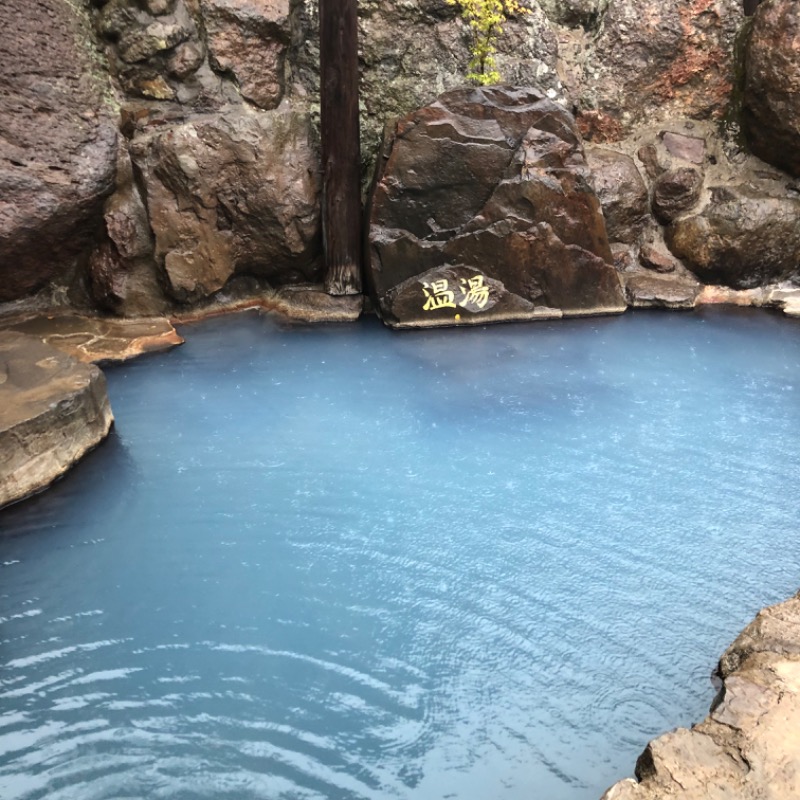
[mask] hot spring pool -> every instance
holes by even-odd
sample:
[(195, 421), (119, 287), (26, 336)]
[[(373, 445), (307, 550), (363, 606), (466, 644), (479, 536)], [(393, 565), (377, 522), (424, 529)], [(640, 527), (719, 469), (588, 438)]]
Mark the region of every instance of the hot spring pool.
[(722, 651), (760, 606), (783, 599), (800, 587), (800, 501), (797, 462), (800, 445), (800, 325), (765, 313), (715, 310), (697, 314), (636, 313), (609, 319), (397, 334), (368, 319), (354, 326), (286, 329), (252, 314), (187, 327), (184, 348), (106, 371), (117, 425), (111, 439), (51, 491), (0, 514), (0, 545), (0, 796), (3, 800), (133, 798), (496, 800), (596, 800), (609, 784), (629, 773), (649, 737), (703, 717), (714, 694), (709, 675)]

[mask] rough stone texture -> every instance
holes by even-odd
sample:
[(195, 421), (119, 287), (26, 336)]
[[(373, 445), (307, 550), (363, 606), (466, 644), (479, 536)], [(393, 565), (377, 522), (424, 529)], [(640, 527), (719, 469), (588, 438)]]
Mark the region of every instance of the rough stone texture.
[(291, 37), (289, 0), (200, 0), (203, 13), (212, 63), (218, 71), (231, 74), (235, 77), (243, 97), (264, 109), (275, 108), (281, 100), (284, 89), (284, 61)]
[(665, 231), (666, 241), (671, 251), (705, 282), (745, 289), (798, 277), (800, 269), (800, 199), (795, 195), (772, 196), (749, 182), (741, 185), (711, 187), (709, 201), (697, 214), (676, 220)]
[(113, 420), (107, 396), (104, 376), (97, 367), (83, 364), (33, 337), (11, 332), (0, 332), (0, 507), (21, 499), (48, 486), (107, 435)]
[(568, 89), (578, 105), (583, 132), (597, 141), (620, 139), (635, 126), (673, 117), (721, 119), (726, 112), (734, 80), (734, 40), (743, 16), (742, 0), (668, 0), (652, 3), (639, 0), (611, 0), (599, 26), (598, 35), (585, 35), (577, 46), (577, 55), (564, 55), (573, 64)]
[[(358, 5), (361, 73), (361, 118), (364, 173), (368, 175), (379, 150), (385, 126), (394, 124), (398, 118), (429, 103), (443, 91), (464, 85), (468, 68), (470, 39), (468, 26), (454, 7), (441, 0), (411, 0), (387, 3), (382, 0), (360, 0)], [(509, 20), (497, 44), (497, 67), (506, 83), (526, 85), (535, 84), (555, 96), (560, 93), (561, 85), (557, 70), (558, 46), (555, 33), (538, 4), (530, 3), (532, 13)], [(294, 97), (305, 96), (316, 102), (319, 90), (318, 70), (319, 52), (317, 28), (316, 3), (304, 3), (297, 8), (293, 23), (294, 46), (292, 56)]]
[(744, 124), (752, 150), (766, 161), (785, 169), (795, 176), (800, 176), (800, 53), (800, 5), (794, 0), (773, 0), (759, 6), (753, 20), (752, 28), (746, 52), (746, 78), (744, 96)]
[(441, 96), (433, 104), (402, 118), (388, 143), (373, 194), (370, 224), (370, 279), (372, 290), (384, 320), (393, 326), (424, 326), (515, 318), (532, 318), (540, 313), (569, 315), (620, 312), (625, 305), (610, 250), (599, 202), (591, 187), (579, 137), (569, 113), (533, 89), (503, 87), (454, 90)]
[(131, 152), (145, 184), (150, 223), (155, 235), (155, 254), (171, 297), (180, 302), (198, 302), (222, 288), (235, 273), (244, 273), (287, 284), (320, 279), (319, 175), (308, 115), (291, 111), (256, 113), (233, 109), (224, 115), (196, 117), (183, 124), (154, 129), (134, 139)]
[(682, 272), (667, 276), (650, 272), (635, 272), (622, 275), (625, 288), (626, 299), (630, 306), (636, 308), (653, 308), (686, 309), (694, 308), (701, 290), (701, 284), (692, 276)]
[(108, 103), (110, 86), (93, 49), (90, 21), (79, 5), (57, 0), (4, 0), (2, 31), (0, 35), (0, 303), (39, 290), (51, 278), (70, 271), (85, 254), (99, 224), (103, 201), (113, 188), (118, 133)]
[(601, 800), (754, 800), (800, 798), (800, 599), (799, 595), (783, 603), (763, 610), (722, 656), (719, 667), (723, 687), (705, 720), (691, 729), (678, 729), (651, 742), (636, 764), (637, 781), (627, 779), (610, 788)]
[(4, 332), (15, 332), (34, 336), (41, 342), (54, 347), (83, 363), (114, 363), (123, 362), (147, 353), (160, 352), (169, 349), (184, 342), (167, 318), (133, 319), (115, 319), (95, 317), (63, 312), (55, 314), (27, 313), (0, 318), (0, 336)]
[(610, 149), (595, 147), (586, 147), (586, 159), (591, 171), (591, 183), (600, 201), (605, 219), (609, 241), (631, 244), (641, 235), (648, 216), (648, 190), (634, 161), (630, 156)]
[(703, 174), (692, 166), (663, 172), (653, 183), (652, 203), (653, 213), (660, 222), (667, 223), (693, 208), (698, 202), (703, 186)]
[(663, 249), (651, 243), (646, 243), (641, 246), (639, 257), (639, 261), (641, 265), (648, 269), (661, 273), (670, 273), (675, 271), (677, 266), (676, 260), (667, 252)]
[(119, 153), (116, 191), (105, 203), (104, 216), (107, 238), (98, 244), (89, 262), (89, 290), (97, 306), (104, 310), (127, 316), (155, 316), (166, 312), (168, 304), (161, 285), (154, 257), (154, 241), (146, 208), (135, 179), (128, 149), (124, 146)]

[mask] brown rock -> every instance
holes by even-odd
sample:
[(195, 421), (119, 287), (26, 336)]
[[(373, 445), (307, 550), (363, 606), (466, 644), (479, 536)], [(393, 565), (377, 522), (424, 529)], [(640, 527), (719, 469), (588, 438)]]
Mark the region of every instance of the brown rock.
[(652, 244), (646, 243), (641, 247), (639, 255), (639, 261), (641, 265), (648, 269), (662, 273), (667, 273), (674, 272), (677, 266), (675, 259), (668, 253)]
[[(531, 88), (495, 87), (456, 90), (443, 94), (433, 104), (402, 118), (386, 148), (385, 160), (374, 189), (370, 220), (370, 284), (383, 317), (391, 325), (452, 324), (473, 316), (483, 322), (506, 318), (510, 304), (526, 319), (538, 309), (574, 314), (619, 312), (624, 306), (599, 204), (591, 187), (577, 129), (568, 113)], [(506, 302), (504, 291), (517, 298)]]
[(690, 730), (680, 729), (652, 741), (636, 763), (637, 781), (627, 779), (610, 788), (601, 800), (761, 800), (768, 797), (778, 800), (800, 797), (800, 595), (762, 612), (723, 655), (720, 665), (723, 687), (708, 717)]
[(760, 6), (755, 14), (746, 53), (746, 76), (743, 119), (749, 142), (754, 153), (767, 162), (778, 166), (796, 176), (800, 176), (800, 80), (800, 8), (795, 0), (774, 0)]
[(36, 0), (33, 10), (30, 0), (5, 0), (0, 39), (0, 119), (3, 125), (0, 140), (0, 301), (10, 300), (36, 291), (58, 274), (71, 270), (86, 252), (100, 222), (103, 199), (112, 192), (118, 135), (110, 107), (106, 104), (111, 88), (96, 60), (89, 19), (79, 5), (56, 0)]
[(681, 274), (660, 275), (652, 273), (637, 272), (623, 275), (626, 297), (629, 305), (635, 308), (653, 308), (690, 309), (695, 307), (696, 301), (701, 289), (701, 284), (690, 276)]
[(143, 28), (133, 27), (126, 30), (119, 42), (117, 50), (121, 59), (128, 64), (132, 64), (147, 60), (158, 54), (171, 49), (190, 38), (192, 32), (190, 27), (174, 23), (170, 24), (162, 21), (155, 21)]
[(613, 242), (632, 243), (637, 240), (646, 222), (648, 214), (648, 192), (640, 173), (631, 157), (615, 151), (596, 147), (586, 147), (586, 158), (591, 171), (591, 181), (600, 201), (605, 219), (609, 240)]
[(615, 0), (609, 4), (596, 38), (589, 45), (589, 53), (583, 56), (583, 78), (575, 91), (581, 95), (580, 111), (592, 110), (615, 119), (623, 136), (637, 125), (671, 117), (720, 118), (725, 112), (732, 88), (734, 69), (734, 42), (742, 17), (741, 0), (668, 0), (664, 2), (643, 2), (639, 0)]
[(237, 80), (242, 96), (264, 109), (274, 109), (280, 102), (284, 89), (284, 60), (291, 37), (289, 0), (201, 0), (212, 63), (220, 72), (232, 74)]
[(655, 181), (665, 170), (658, 158), (657, 147), (653, 144), (647, 144), (639, 148), (637, 152), (637, 156), (644, 166), (646, 174), (650, 181)]
[(187, 41), (177, 46), (174, 50), (167, 63), (167, 69), (170, 75), (178, 80), (184, 80), (190, 75), (198, 70), (202, 64), (205, 57), (205, 52), (199, 42)]
[(655, 215), (659, 221), (665, 224), (675, 219), (695, 206), (699, 200), (703, 185), (703, 174), (694, 168), (687, 167), (666, 171), (655, 180), (653, 188), (652, 207)]
[(46, 487), (107, 436), (113, 419), (108, 401), (104, 376), (97, 367), (82, 364), (33, 337), (13, 332), (1, 332), (0, 337), (0, 507), (21, 499)]
[(800, 271), (800, 199), (790, 196), (776, 196), (764, 193), (750, 185), (712, 188), (710, 201), (699, 213), (676, 220), (665, 231), (665, 239), (669, 249), (706, 283), (718, 283), (741, 289), (747, 289), (796, 277)]
[[(427, 104), (441, 92), (464, 85), (470, 57), (468, 27), (456, 8), (441, 0), (405, 0), (399, 3), (380, 0), (359, 0), (359, 57), (361, 68), (361, 118), (362, 162), (371, 167), (381, 146), (385, 126), (394, 124), (397, 119)], [(531, 13), (510, 18), (497, 42), (497, 68), (506, 84), (535, 85), (554, 94), (561, 90), (557, 69), (558, 42), (551, 25), (537, 2), (528, 3)], [(296, 26), (291, 61), (296, 96), (301, 91), (314, 101), (318, 98), (318, 73), (319, 55), (317, 3), (293, 4), (293, 22)]]
[(97, 246), (90, 261), (89, 286), (96, 303), (101, 309), (128, 316), (152, 316), (164, 313), (168, 306), (160, 280), (154, 254), (154, 243), (146, 209), (133, 176), (133, 170), (127, 148), (123, 148), (118, 159), (116, 192), (106, 201), (104, 215), (108, 237)]
[(222, 116), (205, 116), (136, 137), (131, 152), (146, 184), (147, 206), (155, 240), (155, 253), (170, 295), (180, 302), (198, 302), (222, 288), (234, 274), (244, 273), (268, 279), (272, 283), (316, 282), (320, 276), (319, 190), (318, 158), (312, 143), (309, 116), (288, 110), (256, 114), (232, 109)]

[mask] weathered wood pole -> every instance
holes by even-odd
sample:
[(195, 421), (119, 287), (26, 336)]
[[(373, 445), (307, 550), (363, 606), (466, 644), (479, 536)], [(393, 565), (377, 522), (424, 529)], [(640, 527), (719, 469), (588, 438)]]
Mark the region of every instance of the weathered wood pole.
[(357, 0), (319, 0), (321, 91), (321, 127), (323, 176), (322, 215), (326, 278), (325, 289), (334, 296), (361, 293), (360, 147), (358, 103), (358, 45)]

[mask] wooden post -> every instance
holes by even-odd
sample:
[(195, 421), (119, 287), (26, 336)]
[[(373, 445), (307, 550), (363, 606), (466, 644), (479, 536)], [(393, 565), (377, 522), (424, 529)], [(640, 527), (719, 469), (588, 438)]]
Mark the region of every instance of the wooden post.
[(321, 82), (321, 127), (323, 176), (322, 217), (326, 275), (325, 290), (334, 296), (361, 293), (361, 214), (360, 191), (360, 150), (358, 100), (358, 45), (357, 0), (319, 0)]

